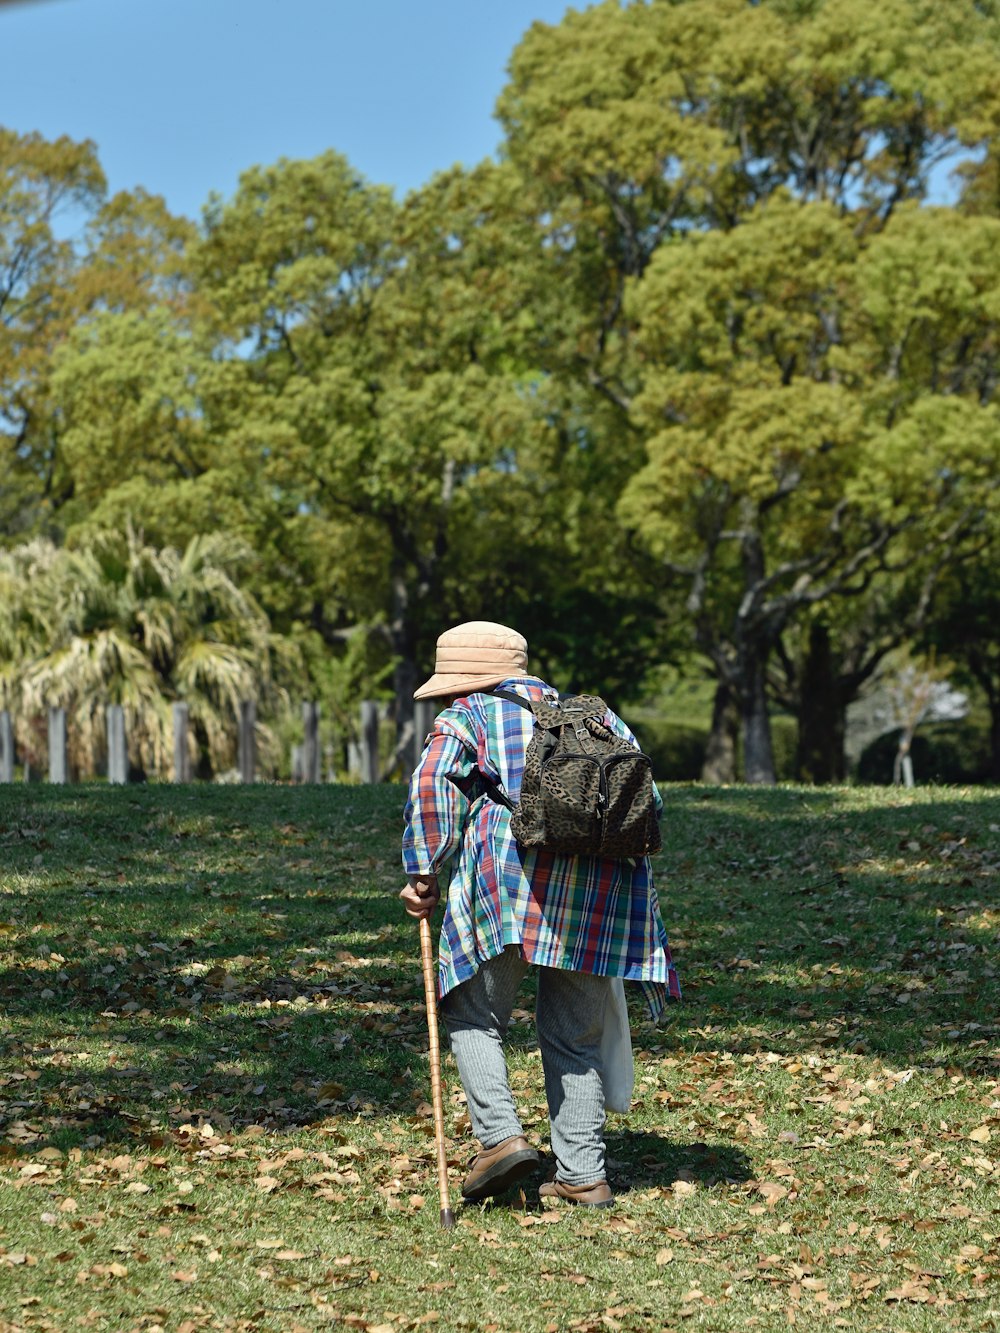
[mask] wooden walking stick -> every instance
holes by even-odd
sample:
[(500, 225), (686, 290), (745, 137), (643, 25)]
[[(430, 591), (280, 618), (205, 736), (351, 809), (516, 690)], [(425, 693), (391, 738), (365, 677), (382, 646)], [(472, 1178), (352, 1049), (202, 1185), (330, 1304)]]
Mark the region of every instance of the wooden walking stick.
[(440, 1070), (440, 1053), (436, 996), (437, 990), (430, 923), (428, 917), (422, 917), (419, 922), (420, 942), (429, 1037), (429, 1055), (434, 1126), (436, 1147), (440, 1198), (440, 1223), (443, 1228), (449, 1229), (454, 1226), (454, 1215), (451, 1209), (448, 1186), (446, 1153), (445, 1149), (443, 1103)]

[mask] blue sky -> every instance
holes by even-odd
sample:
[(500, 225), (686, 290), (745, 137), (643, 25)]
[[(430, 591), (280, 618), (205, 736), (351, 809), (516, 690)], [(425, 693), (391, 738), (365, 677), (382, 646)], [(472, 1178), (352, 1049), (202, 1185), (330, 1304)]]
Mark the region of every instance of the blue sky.
[[(171, 210), (197, 218), (211, 190), (230, 196), (243, 169), (285, 157), (311, 157), (332, 146), (372, 181), (393, 185), (400, 196), (456, 162), (470, 165), (493, 153), (502, 135), (492, 113), (511, 51), (534, 20), (557, 23), (568, 9), (567, 0), (38, 0), (23, 4), (0, 1), (0, 124), (18, 131), (94, 139), (112, 192), (140, 185), (165, 197)], [(946, 164), (932, 175), (931, 201), (946, 202), (953, 196)]]
[(456, 162), (471, 165), (494, 152), (501, 136), (492, 114), (512, 48), (534, 20), (557, 23), (568, 7), (565, 0), (42, 0), (26, 4), (0, 4), (0, 123), (11, 129), (95, 140), (111, 191), (139, 186), (164, 196), (171, 210), (197, 218), (210, 191), (232, 194), (242, 169), (282, 157), (310, 157), (332, 146), (372, 181), (394, 185), (401, 195)]

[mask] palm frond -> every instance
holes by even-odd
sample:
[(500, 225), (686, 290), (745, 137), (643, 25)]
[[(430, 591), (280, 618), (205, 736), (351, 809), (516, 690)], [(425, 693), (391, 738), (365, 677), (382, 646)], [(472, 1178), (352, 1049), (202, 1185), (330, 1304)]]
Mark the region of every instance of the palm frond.
[(170, 704), (178, 697), (186, 699), (215, 766), (231, 760), (240, 701), (279, 701), (283, 693), (275, 684), (275, 666), (285, 676), (291, 663), (271, 634), (267, 616), (239, 581), (253, 554), (244, 543), (220, 532), (196, 537), (181, 551), (150, 546), (139, 530), (129, 526), (124, 534), (104, 530), (89, 534), (87, 546), (66, 549), (41, 540), (0, 552), (0, 702), (32, 719), (53, 705), (67, 708), (76, 760), (83, 771), (91, 770), (103, 752), (106, 709), (111, 703), (124, 706), (131, 747), (148, 770), (166, 772), (170, 747)]

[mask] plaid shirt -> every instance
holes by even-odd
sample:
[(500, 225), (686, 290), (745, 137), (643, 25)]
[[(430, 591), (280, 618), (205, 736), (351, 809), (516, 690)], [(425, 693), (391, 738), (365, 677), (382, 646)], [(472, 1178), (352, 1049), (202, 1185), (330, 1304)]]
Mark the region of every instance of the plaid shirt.
[[(411, 780), (403, 841), (403, 865), (407, 875), (436, 874), (449, 885), (439, 945), (439, 990), (441, 997), (476, 973), (480, 962), (500, 954), (506, 945), (519, 944), (527, 962), (641, 982), (654, 1017), (661, 1012), (668, 997), (680, 999), (680, 989), (660, 914), (648, 857), (634, 862), (519, 848), (511, 832), (509, 811), (484, 794), (480, 773), (499, 783), (516, 803), (534, 719), (527, 710), (489, 694), (474, 692), (440, 713)], [(516, 677), (502, 682), (504, 687), (536, 700), (556, 693), (535, 677)], [(628, 727), (610, 709), (605, 721), (617, 734), (637, 744)]]

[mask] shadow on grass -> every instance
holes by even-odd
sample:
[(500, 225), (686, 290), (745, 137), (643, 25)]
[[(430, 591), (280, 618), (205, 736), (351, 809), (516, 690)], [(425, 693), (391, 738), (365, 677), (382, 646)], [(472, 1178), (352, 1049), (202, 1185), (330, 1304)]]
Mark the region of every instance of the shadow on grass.
[(998, 989), (993, 965), (1000, 936), (1000, 791), (971, 790), (963, 800), (946, 791), (923, 790), (907, 794), (782, 789), (766, 792), (688, 787), (669, 791), (659, 895), (685, 990), (685, 1003), (661, 1037), (646, 1035), (690, 1051), (722, 1047), (737, 1054), (766, 1049), (789, 1054), (811, 1049), (872, 1054), (903, 1066), (941, 1056), (941, 1049), (967, 1072), (996, 1073)]
[(653, 1188), (668, 1189), (677, 1181), (699, 1183), (707, 1189), (721, 1182), (737, 1183), (751, 1179), (753, 1175), (749, 1157), (743, 1151), (723, 1142), (694, 1141), (685, 1144), (658, 1133), (625, 1130), (607, 1132), (606, 1139), (609, 1173), (617, 1193)]
[[(670, 1191), (675, 1182), (696, 1183), (707, 1189), (722, 1183), (739, 1183), (753, 1179), (754, 1175), (748, 1155), (730, 1144), (699, 1141), (683, 1143), (657, 1133), (624, 1129), (607, 1132), (606, 1137), (608, 1179), (617, 1195), (643, 1190)], [(545, 1154), (536, 1173), (502, 1195), (465, 1206), (469, 1208), (480, 1208), (483, 1212), (535, 1210), (538, 1185), (551, 1178), (554, 1161), (550, 1154)], [(525, 1203), (520, 1198), (523, 1191)]]
[(408, 1114), (426, 1095), (426, 1026), (415, 928), (395, 910), (400, 805), (383, 790), (327, 790), (148, 788), (138, 792), (93, 788), (0, 794), (0, 844), (5, 855), (1, 920), (12, 943), (0, 961), (0, 998), (13, 1021), (5, 1035), (10, 1076), (0, 1082), (5, 1124), (58, 1135), (61, 1148), (98, 1135), (106, 1141), (143, 1134), (154, 1139), (180, 1123), (208, 1119), (224, 1128), (258, 1123), (272, 1129), (319, 1122), (340, 1115)]
[[(40, 788), (1, 791), (0, 998), (8, 1013), (4, 1122), (70, 1142), (162, 1134), (187, 1118), (284, 1128), (345, 1115), (408, 1114), (426, 1094), (426, 1039), (416, 934), (396, 902), (403, 788)], [(871, 797), (843, 791), (680, 788), (666, 792), (665, 851), (659, 860), (660, 898), (686, 995), (662, 1029), (649, 1026), (636, 1006), (636, 1047), (673, 1054), (698, 1051), (871, 1053), (898, 1065), (947, 1060), (967, 1072), (995, 1074), (998, 1001), (994, 969), (1000, 926), (1000, 792)], [(519, 1024), (510, 1035), (515, 1048), (533, 1035)], [(665, 1173), (684, 1167), (679, 1155), (662, 1161)]]

